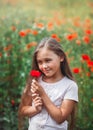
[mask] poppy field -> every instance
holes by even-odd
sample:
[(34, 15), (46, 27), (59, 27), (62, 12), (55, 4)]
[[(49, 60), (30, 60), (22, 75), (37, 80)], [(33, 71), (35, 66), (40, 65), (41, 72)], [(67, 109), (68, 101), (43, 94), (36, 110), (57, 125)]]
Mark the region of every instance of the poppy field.
[[(71, 67), (71, 69), (78, 85), (79, 91), (79, 102), (77, 108), (76, 119), (76, 123), (75, 130), (93, 130), (93, 0), (82, 0), (84, 1), (78, 0), (79, 1), (71, 0), (70, 1), (64, 0), (49, 0), (45, 1), (41, 0), (35, 1), (37, 0), (27, 0), (26, 2), (21, 0), (16, 0), (16, 2), (9, 0), (1, 0), (0, 3), (0, 130), (18, 130), (18, 107), (20, 102), (20, 98), (30, 71), (31, 67), (32, 58), (35, 47), (42, 38), (47, 37), (52, 37), (56, 39), (62, 46), (68, 58), (68, 61)], [(27, 129), (27, 124), (26, 122), (24, 129)]]

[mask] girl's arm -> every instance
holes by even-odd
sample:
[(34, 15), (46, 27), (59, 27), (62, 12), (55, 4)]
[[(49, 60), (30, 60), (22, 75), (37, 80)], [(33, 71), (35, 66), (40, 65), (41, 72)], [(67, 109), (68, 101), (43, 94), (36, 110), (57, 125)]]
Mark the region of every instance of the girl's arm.
[(60, 107), (57, 107), (50, 99), (47, 95), (44, 90), (36, 80), (33, 84), (32, 82), (32, 87), (33, 91), (34, 91), (38, 92), (42, 99), (43, 103), (51, 117), (58, 123), (60, 124), (61, 123), (65, 121), (69, 116), (73, 110), (75, 106), (76, 102), (72, 100), (66, 100), (66, 99), (62, 101), (62, 103)]
[(55, 105), (49, 98), (46, 94), (47, 93), (43, 93), (41, 96), (41, 97), (46, 108), (51, 117), (58, 123), (60, 124), (61, 123), (65, 121), (66, 119), (67, 121), (67, 119), (73, 110), (75, 106), (76, 102), (72, 100), (63, 100), (61, 106), (59, 107), (55, 106)]
[[(37, 95), (37, 98), (33, 100), (34, 104), (34, 106), (32, 106), (32, 95), (30, 92), (29, 96), (26, 92), (24, 93), (23, 94), (21, 100), (21, 102), (19, 108), (19, 115), (22, 116), (26, 116), (31, 117), (37, 114), (41, 111), (40, 107), (41, 105), (42, 106), (42, 102), (40, 97)], [(42, 107), (41, 107), (41, 108), (42, 108)]]

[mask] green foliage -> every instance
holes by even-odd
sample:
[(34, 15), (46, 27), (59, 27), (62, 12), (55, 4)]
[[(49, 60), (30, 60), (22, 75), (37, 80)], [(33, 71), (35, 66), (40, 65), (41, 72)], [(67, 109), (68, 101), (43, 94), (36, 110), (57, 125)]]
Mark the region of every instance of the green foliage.
[[(53, 7), (51, 0), (50, 4), (45, 2), (47, 8), (48, 6), (53, 9), (57, 4), (57, 11), (56, 9), (57, 15), (50, 14), (51, 19), (48, 12), (47, 17), (43, 16), (42, 12), (40, 16), (36, 17), (36, 11), (35, 13), (35, 17), (32, 11), (30, 15), (29, 12), (35, 9), (25, 11), (19, 10), (12, 8), (11, 4), (7, 5), (7, 7), (4, 12), (10, 11), (5, 15), (0, 14), (1, 18), (0, 19), (0, 116), (0, 129), (5, 130), (18, 130), (18, 108), (20, 101), (21, 94), (24, 87), (31, 68), (32, 58), (35, 46), (44, 37), (50, 36), (56, 38), (60, 43), (67, 54), (68, 60), (79, 87), (79, 100), (76, 123), (76, 130), (93, 130), (93, 115), (92, 117), (93, 109), (93, 88), (92, 90), (93, 84), (93, 30), (92, 11), (87, 10), (87, 5), (82, 8), (83, 12), (86, 6), (86, 13), (89, 13), (87, 17), (82, 16), (83, 18), (78, 17), (81, 10), (78, 10), (78, 15), (73, 17), (74, 13), (70, 11), (72, 17), (61, 16), (63, 14), (61, 9), (58, 13), (58, 8), (65, 10), (66, 9), (70, 10), (72, 3), (77, 9), (80, 4), (80, 0), (77, 5), (74, 0), (71, 0), (71, 2), (61, 1), (55, 3)], [(82, 58), (82, 55), (88, 55), (89, 59)], [(84, 0), (83, 3), (84, 4), (87, 2)], [(3, 12), (2, 9), (1, 7), (1, 12)], [(38, 14), (39, 15), (40, 11)], [(38, 7), (39, 10), (39, 6)]]

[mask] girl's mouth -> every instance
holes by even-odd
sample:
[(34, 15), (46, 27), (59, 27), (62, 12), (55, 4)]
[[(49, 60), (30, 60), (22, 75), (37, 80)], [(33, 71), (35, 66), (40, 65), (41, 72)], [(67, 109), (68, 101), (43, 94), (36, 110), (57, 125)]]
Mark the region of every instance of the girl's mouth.
[(50, 70), (43, 70), (43, 74), (44, 72), (45, 74), (50, 72)]

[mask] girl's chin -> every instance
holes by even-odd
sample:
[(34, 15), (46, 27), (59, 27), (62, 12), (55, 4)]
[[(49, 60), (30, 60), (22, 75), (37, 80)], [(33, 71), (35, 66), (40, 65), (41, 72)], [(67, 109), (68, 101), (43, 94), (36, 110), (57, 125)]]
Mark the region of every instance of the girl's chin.
[(48, 78), (52, 77), (52, 75), (48, 74), (44, 74), (44, 76)]
[(52, 77), (54, 75), (48, 71), (43, 73), (45, 77)]

